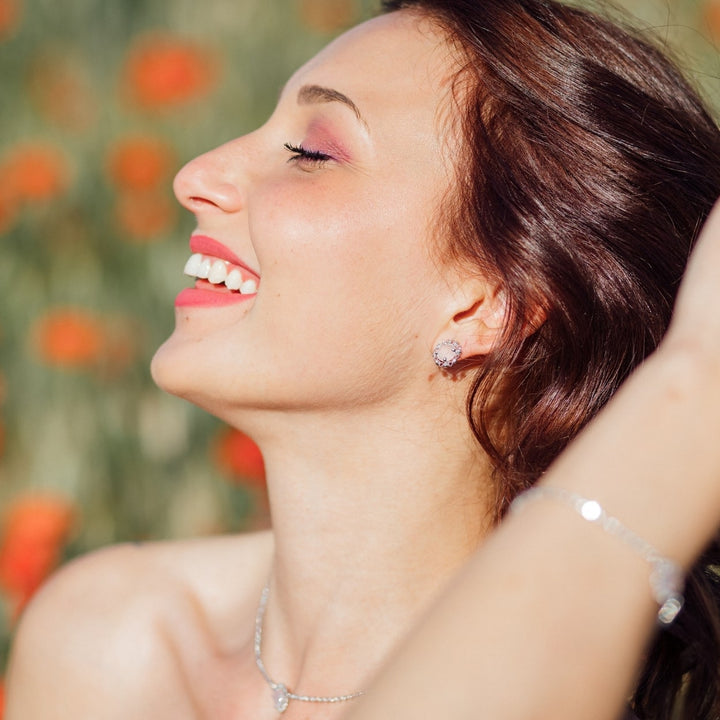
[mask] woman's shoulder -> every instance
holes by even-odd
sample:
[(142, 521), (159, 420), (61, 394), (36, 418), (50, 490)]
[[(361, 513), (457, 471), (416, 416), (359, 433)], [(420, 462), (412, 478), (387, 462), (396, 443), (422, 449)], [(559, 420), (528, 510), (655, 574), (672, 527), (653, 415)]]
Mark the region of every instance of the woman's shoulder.
[(227, 616), (236, 617), (247, 607), (254, 611), (269, 570), (274, 541), (270, 532), (111, 546), (82, 556), (67, 564), (50, 579), (27, 609), (20, 627), (48, 619), (54, 624), (62, 618), (90, 624), (96, 616), (102, 623), (109, 619), (130, 621), (159, 613), (169, 619), (174, 612), (191, 611), (205, 617), (210, 627), (223, 623)]
[(196, 718), (184, 679), (183, 666), (201, 661), (197, 655), (229, 651), (248, 642), (252, 627), (252, 617), (269, 568), (273, 546), (270, 532), (250, 535), (108, 547), (80, 558), (63, 567), (36, 596), (23, 615), (14, 645), (8, 677), (7, 720), (55, 719), (69, 716), (115, 718), (114, 705), (119, 717)]
[(244, 641), (254, 626), (249, 620), (254, 618), (260, 596), (269, 574), (274, 547), (272, 532), (261, 532), (229, 536), (220, 536), (187, 541), (158, 543), (147, 547), (147, 571), (157, 573), (182, 589), (184, 600), (190, 601), (196, 613), (200, 614), (213, 640), (222, 649), (231, 649)]

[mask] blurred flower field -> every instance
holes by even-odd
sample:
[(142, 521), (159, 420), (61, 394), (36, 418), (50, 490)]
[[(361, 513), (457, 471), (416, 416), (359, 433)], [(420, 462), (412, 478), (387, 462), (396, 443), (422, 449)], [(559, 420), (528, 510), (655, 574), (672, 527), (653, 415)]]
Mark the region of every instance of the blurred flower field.
[[(173, 327), (173, 298), (187, 283), (182, 275), (193, 218), (179, 210), (170, 191), (173, 174), (194, 155), (253, 129), (267, 117), (283, 84), (293, 70), (343, 28), (375, 12), (372, 0), (172, 0), (66, 0), (60, 5), (49, 0), (0, 0), (0, 563), (0, 678), (17, 615), (48, 574), (61, 562), (108, 543), (237, 531), (267, 524), (262, 458), (248, 439), (153, 386), (148, 369), (153, 352)], [(681, 48), (680, 57), (719, 108), (720, 62), (713, 44), (720, 42), (720, 0), (626, 0), (624, 6)]]

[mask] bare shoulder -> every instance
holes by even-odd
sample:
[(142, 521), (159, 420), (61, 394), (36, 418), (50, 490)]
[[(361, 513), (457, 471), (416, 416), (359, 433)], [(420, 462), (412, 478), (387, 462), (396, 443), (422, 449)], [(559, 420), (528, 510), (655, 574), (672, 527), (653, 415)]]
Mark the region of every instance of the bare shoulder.
[(272, 533), (262, 532), (243, 535), (214, 537), (184, 542), (159, 543), (149, 548), (154, 566), (180, 583), (191, 595), (216, 642), (233, 647), (247, 639), (249, 625), (247, 620), (254, 617), (261, 592), (268, 575), (274, 549)]
[(211, 653), (218, 641), (239, 644), (246, 642), (250, 618), (271, 559), (272, 539), (268, 533), (250, 536), (111, 547), (91, 554), (68, 564), (45, 585), (24, 613), (13, 648), (9, 670), (6, 720), (52, 720), (71, 717), (107, 720), (132, 718), (197, 720), (198, 714), (182, 668), (198, 660), (185, 655)]

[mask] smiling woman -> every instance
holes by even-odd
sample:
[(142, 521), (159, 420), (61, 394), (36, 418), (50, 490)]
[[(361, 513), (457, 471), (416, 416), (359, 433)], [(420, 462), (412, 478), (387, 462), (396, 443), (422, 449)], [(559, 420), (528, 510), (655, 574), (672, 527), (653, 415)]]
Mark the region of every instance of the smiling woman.
[[(429, 229), (441, 195), (448, 189), (451, 170), (440, 115), (453, 64), (438, 33), (417, 32), (415, 19), (399, 14), (379, 18), (348, 32), (300, 70), (286, 86), (275, 113), (262, 128), (194, 160), (179, 173), (174, 184), (179, 200), (198, 217), (197, 235), (211, 237), (257, 274), (258, 293), (240, 298), (211, 317), (188, 304), (187, 291), (182, 294), (175, 333), (157, 354), (152, 368), (158, 384), (170, 391), (188, 397), (235, 425), (240, 425), (261, 443), (262, 426), (270, 419), (256, 409), (285, 410), (353, 409), (354, 422), (362, 422), (363, 411), (375, 416), (377, 400), (402, 403), (433, 402), (423, 370), (437, 331), (426, 319), (446, 313), (451, 301), (458, 306), (453, 315), (468, 309), (432, 253)], [(403, 70), (388, 80), (385, 91), (368, 81), (377, 75), (388, 60)], [(267, 461), (272, 465), (272, 448), (262, 447)], [(271, 438), (278, 438), (278, 428), (272, 420)], [(392, 365), (381, 348), (392, 349)], [(207, 252), (208, 274), (215, 262)], [(228, 382), (236, 386), (234, 393), (227, 393)], [(338, 468), (338, 478), (348, 470)]]
[(246, 266), (237, 256), (224, 246), (211, 238), (195, 234), (191, 239), (190, 246), (193, 253), (185, 266), (184, 273), (199, 280), (195, 287), (184, 290), (176, 299), (176, 306), (211, 305), (239, 302), (256, 293), (259, 279), (256, 273)]
[[(10, 720), (66, 718), (287, 718), (392, 717), (485, 717), (616, 718), (628, 696), (639, 718), (711, 720), (718, 712), (717, 547), (696, 561), (720, 519), (719, 463), (711, 429), (718, 424), (718, 327), (705, 309), (716, 304), (717, 284), (708, 279), (720, 241), (717, 221), (705, 244), (668, 341), (553, 470), (549, 466), (663, 338), (687, 256), (720, 190), (720, 132), (693, 91), (657, 49), (597, 16), (546, 0), (409, 1), (388, 3), (385, 14), (348, 31), (294, 74), (265, 125), (191, 161), (175, 178), (175, 195), (197, 219), (185, 272), (196, 280), (175, 300), (176, 328), (152, 361), (157, 385), (208, 410), (253, 438), (263, 450), (273, 522), (269, 533), (105, 550), (70, 565), (32, 602), (13, 653), (8, 711)], [(683, 602), (679, 580), (666, 570), (689, 571), (683, 610), (655, 644), (637, 681), (636, 667), (650, 631), (653, 596), (670, 616)], [(494, 530), (513, 499), (547, 473), (533, 504)], [(443, 599), (394, 665), (387, 659), (439, 596)], [(605, 533), (585, 531), (563, 504), (602, 524)], [(655, 572), (648, 592), (646, 561)]]

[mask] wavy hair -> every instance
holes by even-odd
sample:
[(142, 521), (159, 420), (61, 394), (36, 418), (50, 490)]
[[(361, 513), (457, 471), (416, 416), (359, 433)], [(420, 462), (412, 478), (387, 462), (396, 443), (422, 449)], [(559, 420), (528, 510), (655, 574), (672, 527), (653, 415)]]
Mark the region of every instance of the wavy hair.
[[(503, 341), (478, 364), (467, 404), (470, 427), (495, 466), (496, 516), (501, 517), (516, 494), (534, 483), (585, 424), (599, 411), (633, 369), (658, 345), (669, 323), (676, 292), (691, 248), (720, 190), (720, 131), (699, 97), (665, 53), (643, 36), (596, 14), (548, 0), (386, 0), (384, 11), (410, 9), (430, 18), (442, 29), (461, 61), (453, 86), (464, 150), (457, 168), (457, 182), (445, 211), (452, 256), (500, 280), (510, 309)], [(670, 630), (658, 634), (631, 704), (639, 719), (712, 720), (720, 713), (720, 583), (713, 567), (720, 566), (720, 547), (714, 542), (688, 576), (686, 607)], [(539, 310), (545, 322), (527, 335)]]

